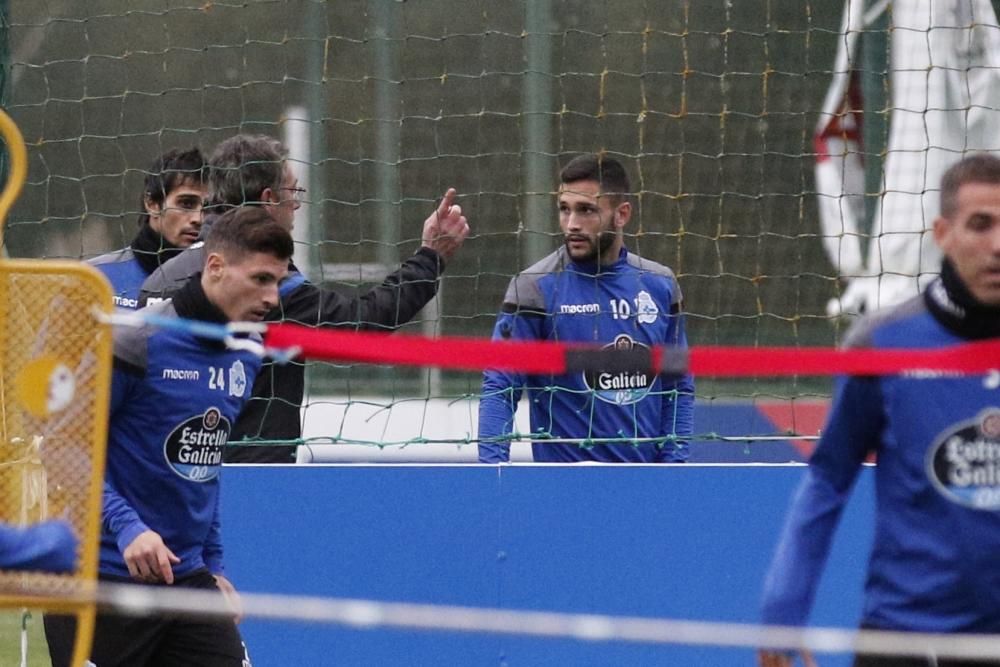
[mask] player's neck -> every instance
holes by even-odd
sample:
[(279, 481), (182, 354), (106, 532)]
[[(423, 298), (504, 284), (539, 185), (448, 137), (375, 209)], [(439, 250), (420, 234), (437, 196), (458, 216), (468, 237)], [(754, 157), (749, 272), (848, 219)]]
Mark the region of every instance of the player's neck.
[(964, 338), (973, 339), (1000, 337), (1000, 307), (989, 306), (976, 300), (947, 258), (943, 263), (940, 278), (930, 285), (924, 294), (924, 300), (933, 315), (942, 325)]
[(621, 258), (621, 252), (624, 246), (621, 238), (617, 237), (612, 245), (600, 254), (599, 263), (601, 267), (609, 267), (619, 262)]

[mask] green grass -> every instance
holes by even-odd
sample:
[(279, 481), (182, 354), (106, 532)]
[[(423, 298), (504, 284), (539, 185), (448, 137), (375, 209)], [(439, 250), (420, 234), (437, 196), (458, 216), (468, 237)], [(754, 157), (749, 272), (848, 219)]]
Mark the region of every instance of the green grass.
[[(0, 665), (20, 666), (21, 621), (22, 615), (20, 611), (5, 611), (0, 611)], [(27, 623), (28, 631), (28, 667), (51, 667), (43, 632), (41, 611), (32, 611)]]

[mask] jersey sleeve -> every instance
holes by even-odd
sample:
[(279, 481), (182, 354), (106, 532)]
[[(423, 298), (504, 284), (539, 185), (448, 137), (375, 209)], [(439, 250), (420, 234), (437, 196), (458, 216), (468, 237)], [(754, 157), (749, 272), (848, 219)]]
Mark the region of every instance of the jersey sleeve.
[[(118, 492), (111, 481), (106, 476), (103, 489), (102, 518), (103, 527), (115, 540), (120, 552), (124, 552), (125, 548), (140, 534), (149, 529), (129, 503)], [(112, 375), (110, 409), (110, 419), (113, 421), (117, 412), (123, 407), (134, 393), (141, 382), (141, 368), (115, 355)]]
[(303, 282), (294, 289), (281, 296), (282, 319), (311, 326), (348, 326), (361, 329), (392, 330), (412, 320), (436, 294), (443, 263), (439, 255), (433, 249), (421, 248), (380, 284), (359, 297), (349, 297), (335, 290), (323, 289), (309, 282)]
[(52, 520), (22, 528), (0, 524), (0, 568), (19, 570), (40, 570), (54, 572), (69, 572), (75, 568), (77, 540), (68, 522)]
[[(483, 463), (505, 462), (509, 460), (510, 435), (513, 431), (514, 417), (525, 383), (524, 373), (494, 370), (485, 370), (480, 400), (478, 432), (479, 444), (479, 461)], [(533, 310), (522, 310), (513, 304), (506, 303), (497, 319), (492, 336), (493, 341), (520, 340), (539, 340), (543, 338), (544, 314)]]
[(826, 428), (793, 499), (770, 569), (765, 579), (762, 606), (762, 619), (765, 624), (803, 625), (807, 620), (828, 554), (833, 535), (856, 478), (868, 453), (876, 450), (883, 420), (880, 380), (870, 377), (852, 377), (839, 382)]
[[(694, 431), (694, 409), (695, 391), (694, 378), (689, 372), (678, 377), (664, 377), (663, 388), (666, 393), (664, 397), (661, 418), (661, 433), (674, 435), (674, 439), (667, 442), (659, 450), (657, 462), (683, 462), (689, 458), (689, 443)], [(678, 288), (678, 293), (671, 308), (671, 315), (665, 342), (668, 347), (687, 350), (688, 345), (684, 317), (681, 307)]]
[(212, 574), (220, 575), (224, 573), (223, 560), (223, 548), (221, 536), (220, 502), (221, 496), (221, 484), (216, 497), (216, 503), (212, 522), (207, 535), (203, 552), (203, 559), (206, 566)]

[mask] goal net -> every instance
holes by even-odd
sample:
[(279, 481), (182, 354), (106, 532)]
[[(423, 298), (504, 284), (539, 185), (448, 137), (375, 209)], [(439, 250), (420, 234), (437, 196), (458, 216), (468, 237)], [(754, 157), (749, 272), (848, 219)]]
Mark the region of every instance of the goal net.
[[(419, 245), (421, 223), (445, 188), (455, 186), (473, 235), (447, 268), (438, 300), (406, 329), (431, 335), (489, 336), (509, 279), (560, 244), (553, 194), (559, 167), (577, 153), (602, 151), (623, 161), (633, 180), (635, 214), (625, 233), (628, 249), (671, 267), (680, 279), (691, 344), (835, 345), (856, 316), (912, 294), (937, 270), (938, 258), (925, 232), (933, 218), (940, 170), (969, 150), (996, 150), (997, 105), (997, 21), (990, 0), (932, 2), (745, 0), (740, 2), (535, 0), (519, 2), (324, 2), (301, 0), (80, 2), (50, 0), (7, 3), (7, 106), (27, 136), (31, 162), (29, 185), (8, 229), (7, 247), (12, 256), (86, 258), (126, 245), (134, 234), (144, 168), (164, 150), (196, 144), (206, 150), (237, 132), (266, 133), (285, 139), (308, 200), (296, 216), (297, 263), (314, 283), (350, 290), (379, 280)], [(369, 445), (448, 442), (445, 459), (473, 451), (479, 375), (310, 362), (304, 434), (321, 442), (356, 443), (377, 457), (386, 449)], [(808, 449), (792, 436), (815, 436), (830, 389), (827, 380), (761, 378), (699, 381), (695, 427), (708, 447), (726, 435), (744, 444), (728, 449), (736, 460), (757, 460), (760, 437), (792, 434), (777, 457), (786, 460)]]

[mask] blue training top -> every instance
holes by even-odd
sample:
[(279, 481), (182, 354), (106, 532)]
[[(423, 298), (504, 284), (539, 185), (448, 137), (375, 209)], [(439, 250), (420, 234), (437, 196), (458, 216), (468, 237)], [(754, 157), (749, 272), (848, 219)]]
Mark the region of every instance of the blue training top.
[(131, 248), (126, 248), (121, 250), (105, 254), (93, 259), (88, 262), (103, 273), (108, 279), (112, 287), (114, 307), (133, 310), (139, 308), (139, 297), (141, 285), (148, 275)]
[[(222, 573), (223, 565), (218, 508), (223, 451), (232, 426), (250, 395), (251, 388), (262, 361), (250, 352), (229, 350), (220, 343), (200, 338), (186, 332), (146, 327), (115, 329), (115, 368), (113, 373), (100, 560), (100, 573), (127, 578), (129, 574), (122, 555), (126, 547), (144, 530), (154, 530), (182, 561), (172, 568), (176, 577), (207, 567), (213, 573)], [(186, 290), (202, 292), (195, 279), (173, 299), (149, 306), (146, 310), (164, 317), (199, 317), (198, 312), (184, 312), (178, 304)]]
[[(534, 461), (549, 462), (599, 461), (606, 462), (677, 462), (687, 460), (687, 440), (693, 432), (694, 383), (690, 375), (670, 379), (650, 372), (595, 371), (560, 375), (534, 376), (489, 370), (484, 375), (479, 414), (479, 457), (482, 462), (507, 461), (515, 408), (525, 388), (529, 394), (531, 431), (557, 438), (587, 439), (585, 444), (549, 442), (537, 437), (532, 448)], [(529, 340), (598, 343), (605, 347), (621, 349), (659, 345), (687, 348), (679, 287), (671, 269), (623, 250), (615, 263), (609, 266), (572, 261), (562, 247), (512, 279), (493, 332), (493, 340)], [(657, 441), (629, 442), (628, 438), (657, 438)], [(626, 440), (607, 443), (609, 438)]]
[[(852, 377), (839, 381), (828, 422), (796, 496), (765, 585), (762, 620), (770, 624), (802, 625), (806, 622), (835, 528), (862, 464), (871, 452), (877, 454), (875, 538), (865, 586), (862, 624), (876, 628), (928, 632), (1000, 632), (1000, 484), (1000, 385), (995, 374), (962, 377), (947, 373), (919, 372), (885, 377)], [(849, 345), (879, 349), (945, 347), (969, 340), (943, 325), (927, 306), (925, 297), (918, 297), (883, 314), (864, 320), (848, 336)], [(939, 281), (931, 286), (930, 293), (942, 294)]]

